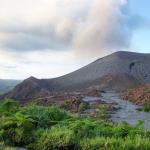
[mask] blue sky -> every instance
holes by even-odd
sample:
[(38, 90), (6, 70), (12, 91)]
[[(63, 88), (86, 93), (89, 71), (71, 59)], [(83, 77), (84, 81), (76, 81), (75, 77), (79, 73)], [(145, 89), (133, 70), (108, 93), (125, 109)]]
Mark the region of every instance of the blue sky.
[(136, 50), (137, 51), (146, 53), (150, 53), (150, 1), (148, 0), (131, 0), (129, 3), (131, 13), (134, 14), (138, 15), (142, 17), (148, 22), (148, 26), (146, 27), (142, 27), (137, 30), (136, 31), (133, 36), (132, 41), (131, 48)]
[(0, 78), (23, 79), (32, 76), (40, 78), (50, 78), (60, 76), (73, 71), (95, 60), (96, 59), (117, 51), (133, 51), (137, 52), (150, 53), (150, 8), (149, 10), (150, 0), (12, 0), (14, 1), (7, 0), (0, 0)]

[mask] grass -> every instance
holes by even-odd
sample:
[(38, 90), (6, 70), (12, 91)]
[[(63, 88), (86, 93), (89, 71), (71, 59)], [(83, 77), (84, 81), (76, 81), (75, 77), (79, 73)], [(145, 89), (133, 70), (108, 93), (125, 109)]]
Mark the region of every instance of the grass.
[(142, 139), (141, 136), (138, 136), (134, 138), (134, 139), (130, 137), (124, 138), (126, 139), (118, 138), (113, 138), (113, 137), (111, 138), (97, 137), (93, 139), (85, 139), (81, 141), (82, 149), (85, 150), (89, 149), (90, 150), (94, 150), (96, 149), (101, 150), (99, 149), (106, 150), (144, 150), (142, 149), (149, 150), (150, 148), (150, 140), (146, 138)]
[(10, 147), (0, 147), (0, 150), (16, 150), (16, 148)]
[(4, 146), (4, 143), (0, 143), (0, 150), (16, 150), (16, 148), (7, 146)]
[(107, 113), (105, 106), (98, 107), (97, 112), (98, 117), (76, 117), (56, 107), (51, 106), (49, 107), (39, 106), (35, 104), (31, 104), (23, 107), (19, 107), (17, 103), (11, 100), (6, 100), (0, 104), (0, 138), (0, 142), (10, 147), (24, 147), (30, 150), (68, 150), (72, 149), (77, 150), (150, 150), (150, 133), (144, 130), (142, 121), (139, 121), (136, 126), (133, 127), (128, 124), (129, 123), (123, 122), (119, 124), (114, 124), (108, 121), (107, 120), (104, 114)]

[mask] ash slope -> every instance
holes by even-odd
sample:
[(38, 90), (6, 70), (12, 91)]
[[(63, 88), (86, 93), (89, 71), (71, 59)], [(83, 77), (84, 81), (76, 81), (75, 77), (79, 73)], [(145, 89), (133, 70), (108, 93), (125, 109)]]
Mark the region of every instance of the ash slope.
[(139, 53), (127, 52), (120, 51), (107, 56), (97, 60), (94, 62), (78, 70), (69, 74), (57, 78), (49, 79), (39, 79), (32, 77), (29, 78), (25, 80), (20, 84), (15, 87), (12, 91), (5, 95), (5, 96), (10, 97), (17, 99), (26, 99), (37, 98), (35, 97), (50, 95), (52, 92), (61, 91), (79, 90), (87, 88), (100, 88), (98, 89), (107, 88), (122, 90), (128, 88), (132, 88), (141, 84), (150, 83), (150, 54), (143, 54)]

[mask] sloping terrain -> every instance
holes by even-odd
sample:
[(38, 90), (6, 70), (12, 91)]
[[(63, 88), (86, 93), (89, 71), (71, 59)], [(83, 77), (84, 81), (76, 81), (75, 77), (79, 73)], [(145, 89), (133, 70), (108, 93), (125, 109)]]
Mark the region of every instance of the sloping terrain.
[(33, 77), (31, 77), (25, 80), (20, 84), (16, 86), (13, 90), (6, 95), (4, 96), (11, 97), (17, 99), (21, 99), (36, 98), (40, 96), (46, 96), (52, 94), (53, 92), (60, 91), (73, 91), (82, 90), (87, 88), (108, 89), (123, 90), (129, 88), (137, 87), (139, 85), (147, 83), (150, 83), (150, 54), (144, 54), (120, 51), (107, 56), (100, 59), (76, 71), (66, 75), (57, 78), (49, 79), (37, 79)]
[(141, 87), (129, 90), (123, 98), (126, 100), (128, 100), (136, 104), (141, 105), (149, 104), (150, 102), (150, 85), (144, 85), (146, 86), (141, 86)]
[(22, 81), (16, 80), (12, 80), (0, 79), (0, 94), (7, 92), (13, 89), (17, 84), (21, 82)]

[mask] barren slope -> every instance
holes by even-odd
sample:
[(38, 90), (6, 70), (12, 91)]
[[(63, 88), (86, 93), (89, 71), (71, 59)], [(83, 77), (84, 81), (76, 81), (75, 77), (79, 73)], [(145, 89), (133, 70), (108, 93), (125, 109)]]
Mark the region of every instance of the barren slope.
[(48, 95), (55, 91), (60, 91), (64, 90), (66, 91), (75, 90), (79, 90), (87, 88), (96, 88), (100, 89), (103, 88), (108, 88), (120, 90), (135, 87), (141, 84), (150, 83), (150, 54), (144, 54), (128, 52), (124, 52), (120, 51), (112, 54), (108, 56), (102, 58), (76, 71), (58, 78), (50, 79), (37, 79), (33, 77), (31, 77), (20, 84), (13, 90), (7, 94), (8, 97), (12, 97), (18, 99), (32, 98), (35, 97), (43, 95)]

